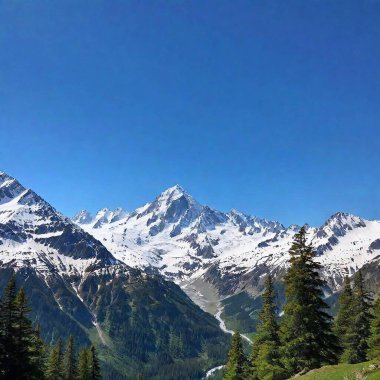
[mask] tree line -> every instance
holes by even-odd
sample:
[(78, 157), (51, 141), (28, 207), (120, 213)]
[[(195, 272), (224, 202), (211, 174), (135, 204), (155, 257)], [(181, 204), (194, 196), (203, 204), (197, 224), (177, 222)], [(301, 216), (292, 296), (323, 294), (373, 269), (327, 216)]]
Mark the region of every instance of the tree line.
[(363, 277), (360, 270), (355, 277), (352, 287), (349, 278), (345, 278), (343, 289), (339, 299), (339, 308), (335, 321), (328, 311), (328, 306), (324, 300), (323, 289), (325, 283), (319, 274), (322, 266), (314, 260), (316, 255), (311, 245), (306, 243), (306, 230), (303, 226), (295, 236), (290, 251), (289, 269), (284, 279), (286, 300), (281, 318), (277, 316), (276, 296), (272, 277), (268, 274), (263, 295), (263, 304), (259, 317), (259, 322), (253, 342), (252, 354), (249, 358), (245, 356), (241, 337), (238, 331), (233, 335), (228, 360), (223, 373), (223, 380), (282, 380), (324, 365), (342, 363), (358, 363), (371, 359), (380, 357), (380, 297), (373, 305), (370, 295), (365, 289)]
[(95, 347), (87, 349), (83, 348), (77, 353), (74, 337), (70, 336), (64, 349), (60, 339), (54, 347), (46, 345), (41, 338), (38, 326), (34, 326), (28, 316), (31, 310), (28, 305), (28, 301), (23, 288), (17, 291), (15, 276), (12, 276), (0, 301), (0, 379), (21, 380), (102, 380), (101, 371)]

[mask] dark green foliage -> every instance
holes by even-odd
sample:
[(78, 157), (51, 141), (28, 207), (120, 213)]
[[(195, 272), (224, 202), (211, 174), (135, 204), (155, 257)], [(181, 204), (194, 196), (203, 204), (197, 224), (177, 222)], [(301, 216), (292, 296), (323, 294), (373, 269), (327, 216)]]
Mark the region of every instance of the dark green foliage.
[(40, 336), (40, 329), (37, 325), (33, 330), (31, 339), (32, 343), (30, 347), (31, 353), (30, 351), (30, 356), (33, 369), (30, 374), (30, 379), (40, 380), (44, 378), (45, 367), (46, 363), (45, 357), (46, 353), (46, 347), (43, 341)]
[(75, 344), (74, 337), (70, 336), (68, 339), (65, 352), (64, 354), (63, 363), (64, 380), (75, 380), (77, 375), (77, 365), (76, 361)]
[[(47, 287), (45, 281), (38, 276), (33, 268), (21, 268), (16, 273), (10, 268), (0, 268), (0, 290), (5, 289), (6, 284), (14, 274), (18, 285), (24, 287), (31, 309), (29, 316), (32, 321), (40, 326), (41, 338), (46, 342), (56, 343), (58, 338), (65, 340), (71, 335), (75, 336), (76, 341), (79, 346), (86, 346), (90, 345), (90, 341), (82, 327), (92, 328), (92, 316), (80, 301), (76, 295), (69, 292), (61, 278), (49, 279), (49, 287)], [(56, 299), (60, 300), (61, 304), (65, 306), (65, 309), (72, 310), (71, 316), (61, 310), (57, 303)], [(79, 320), (82, 326), (75, 322), (75, 318)]]
[[(350, 281), (347, 276), (344, 281), (344, 285), (343, 290), (339, 298), (338, 312), (334, 324), (334, 332), (337, 337), (339, 341), (339, 344), (343, 352), (348, 349), (349, 343), (347, 340), (347, 334), (351, 326), (353, 315), (353, 295), (351, 286)], [(343, 359), (341, 356), (341, 362)]]
[(365, 289), (361, 270), (357, 272), (354, 280), (353, 293), (353, 297), (351, 309), (351, 316), (349, 320), (349, 325), (344, 340), (344, 350), (341, 359), (343, 362), (352, 363), (359, 363), (367, 360), (368, 340), (370, 333), (370, 328), (371, 316), (370, 311), (371, 303), (371, 299), (367, 291)]
[(5, 290), (3, 297), (1, 301), (0, 314), (0, 378), (5, 379), (34, 380), (42, 378), (43, 364), (43, 345), (40, 339), (38, 330), (33, 329), (30, 320), (26, 317), (29, 312), (28, 302), (23, 287), (16, 293), (16, 284), (15, 277), (12, 276)]
[(368, 356), (369, 359), (379, 359), (380, 357), (380, 298), (377, 298), (376, 302), (374, 303), (373, 310), (373, 318), (371, 322), (371, 335), (368, 342), (369, 347)]
[(1, 343), (0, 362), (1, 376), (5, 379), (11, 378), (12, 375), (16, 370), (18, 363), (12, 359), (16, 354), (16, 342), (14, 341), (15, 331), (15, 324), (14, 324), (16, 312), (16, 307), (15, 303), (16, 295), (16, 286), (15, 277), (12, 276), (7, 285), (4, 292), (3, 298), (1, 302), (0, 317), (0, 339)]
[[(98, 323), (104, 328), (104, 332), (112, 339), (112, 349), (117, 352), (122, 364), (116, 368), (120, 369), (120, 373), (129, 378), (135, 378), (139, 372), (145, 379), (162, 379), (169, 380), (201, 378), (204, 370), (223, 363), (223, 358), (227, 356), (229, 336), (220, 330), (218, 323), (213, 316), (204, 312), (187, 297), (177, 285), (166, 281), (157, 276), (144, 280), (138, 277), (134, 280), (121, 275), (116, 278), (106, 278), (99, 285), (99, 278), (88, 276), (83, 283), (83, 298), (90, 304), (96, 305), (94, 310)], [(99, 347), (99, 358), (110, 357), (103, 347)]]
[(233, 334), (230, 351), (228, 355), (228, 359), (223, 376), (223, 380), (246, 380), (247, 366), (247, 360), (244, 354), (241, 336), (240, 337), (239, 331)]
[(15, 307), (13, 321), (13, 326), (14, 334), (13, 339), (14, 355), (12, 359), (17, 365), (15, 366), (13, 375), (19, 379), (29, 379), (31, 374), (34, 370), (33, 366), (32, 353), (34, 341), (34, 333), (31, 322), (26, 316), (30, 310), (27, 304), (26, 296), (23, 288), (21, 288), (18, 293), (14, 301)]
[(63, 380), (64, 378), (63, 363), (63, 358), (62, 345), (61, 340), (59, 340), (52, 350), (48, 361), (45, 376), (46, 380)]
[(338, 303), (338, 310), (334, 325), (334, 332), (341, 342), (342, 347), (344, 343), (342, 340), (346, 333), (350, 325), (350, 321), (352, 316), (353, 298), (352, 290), (349, 278), (345, 276), (343, 289), (340, 295)]
[[(240, 331), (241, 333), (250, 334), (255, 332), (257, 325), (262, 304), (262, 296), (253, 297), (246, 292), (243, 291), (226, 298), (221, 301), (223, 307), (223, 311), (221, 315), (222, 318), (225, 322), (227, 328), (234, 331)], [(274, 285), (277, 297), (276, 298), (276, 306), (280, 309), (285, 300), (284, 287), (282, 283), (277, 282)]]
[(91, 378), (90, 361), (89, 354), (88, 350), (84, 349), (82, 349), (79, 354), (78, 373), (78, 380), (90, 380)]
[[(16, 273), (17, 282), (24, 286), (32, 309), (30, 316), (33, 322), (40, 325), (43, 340), (55, 344), (60, 337), (64, 341), (71, 335), (75, 336), (77, 347), (88, 347), (93, 339), (96, 344), (98, 334), (93, 325), (93, 312), (107, 340), (112, 341), (112, 345), (107, 346), (100, 344), (96, 346), (104, 377), (111, 379), (133, 379), (140, 372), (145, 379), (160, 380), (194, 379), (201, 378), (205, 370), (217, 365), (221, 365), (228, 352), (229, 336), (221, 331), (215, 318), (203, 311), (190, 300), (177, 285), (154, 276), (142, 277), (138, 271), (119, 272), (116, 277), (113, 273), (98, 276), (89, 272), (78, 290), (83, 303), (79, 299), (75, 291), (68, 285), (80, 279), (70, 278), (64, 280), (58, 276), (49, 276), (49, 288), (32, 268), (22, 268)], [(12, 268), (0, 268), (0, 289), (4, 289), (12, 273)], [(57, 302), (57, 298), (62, 306), (62, 311)]]
[(228, 329), (236, 331), (240, 331), (246, 333), (253, 333), (256, 329), (258, 319), (259, 311), (262, 305), (262, 301), (261, 297), (253, 298), (245, 292), (241, 292), (227, 298), (222, 301), (223, 308), (222, 317), (225, 322)]
[(90, 363), (90, 379), (93, 380), (101, 380), (101, 375), (99, 362), (98, 360), (96, 351), (95, 346), (91, 346), (89, 353)]
[(336, 362), (338, 349), (336, 338), (332, 332), (332, 318), (326, 311), (328, 306), (323, 300), (322, 288), (325, 284), (319, 275), (320, 265), (314, 261), (315, 254), (311, 246), (306, 244), (306, 231), (304, 227), (296, 234), (290, 252), (290, 267), (285, 277), (286, 295), (286, 303), (284, 307), (284, 321), (281, 328), (282, 334), (284, 365), (291, 375), (305, 368), (317, 368), (325, 364), (331, 364)]
[(275, 291), (273, 285), (272, 277), (269, 275), (266, 280), (266, 287), (263, 296), (263, 305), (259, 317), (259, 323), (257, 327), (257, 332), (254, 339), (249, 377), (250, 379), (255, 380), (263, 379), (280, 380), (285, 378), (285, 370), (282, 365), (281, 360), (280, 345), (279, 328), (276, 317)]
[[(63, 355), (62, 345), (60, 339), (52, 349), (47, 364), (45, 354), (46, 348), (40, 336), (40, 327), (33, 328), (31, 321), (27, 317), (30, 311), (24, 289), (22, 287), (16, 294), (16, 284), (15, 277), (12, 276), (4, 292), (3, 298), (0, 303), (0, 378), (14, 380), (77, 380), (76, 373), (76, 362), (74, 344), (74, 340), (71, 336), (68, 340), (66, 352)], [(88, 369), (94, 368), (94, 380), (101, 379), (96, 375), (100, 373), (99, 361), (93, 359), (93, 367), (89, 366)]]

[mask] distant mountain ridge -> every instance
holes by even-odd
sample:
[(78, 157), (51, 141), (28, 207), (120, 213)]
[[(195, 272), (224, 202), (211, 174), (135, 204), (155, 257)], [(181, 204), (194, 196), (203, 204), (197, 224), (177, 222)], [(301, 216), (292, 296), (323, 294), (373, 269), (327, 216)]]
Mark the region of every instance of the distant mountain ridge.
[[(245, 214), (236, 210), (224, 213), (199, 203), (178, 184), (166, 190), (152, 201), (130, 213), (119, 209), (112, 211), (103, 208), (94, 218), (85, 211), (81, 211), (72, 220), (104, 244), (115, 257), (133, 267), (155, 270), (178, 283), (186, 283), (202, 278), (214, 285), (222, 296), (230, 295), (244, 289), (255, 293), (260, 291), (260, 276), (264, 273), (270, 271), (277, 273), (283, 272), (287, 265), (289, 249), (294, 235), (300, 227), (296, 225), (286, 227), (280, 223)], [(324, 268), (323, 273), (332, 291), (338, 289), (344, 276), (353, 274), (364, 265), (370, 262), (380, 254), (380, 221), (371, 221), (346, 213), (339, 212), (331, 216), (320, 228), (307, 226), (309, 242), (313, 245)], [(86, 221), (82, 222), (83, 215), (86, 215)]]

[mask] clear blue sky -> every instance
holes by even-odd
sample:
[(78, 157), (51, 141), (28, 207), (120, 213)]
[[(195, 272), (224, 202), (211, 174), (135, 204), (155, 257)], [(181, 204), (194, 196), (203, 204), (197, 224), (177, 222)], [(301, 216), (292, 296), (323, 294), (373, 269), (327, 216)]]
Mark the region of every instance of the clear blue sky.
[(336, 211), (349, 211), (368, 218), (380, 218), (380, 2), (372, 0), (227, 1), (197, 0), (145, 1), (97, 0), (25, 1), (2, 0), (0, 6), (0, 168), (35, 190), (68, 216), (83, 207), (93, 211), (99, 208), (121, 206), (130, 210), (151, 200), (165, 188), (179, 183), (201, 202), (224, 211), (234, 208), (259, 216), (277, 219), (285, 224), (308, 222), (316, 226)]

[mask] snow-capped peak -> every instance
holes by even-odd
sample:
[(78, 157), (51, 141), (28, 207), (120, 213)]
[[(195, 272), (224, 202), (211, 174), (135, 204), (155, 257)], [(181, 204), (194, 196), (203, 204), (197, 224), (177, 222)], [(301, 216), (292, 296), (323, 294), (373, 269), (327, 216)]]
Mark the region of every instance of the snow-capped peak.
[(0, 171), (0, 186), (1, 188), (4, 184), (5, 183), (13, 179), (5, 173), (6, 172)]
[(82, 210), (73, 216), (72, 221), (78, 224), (88, 224), (92, 222), (93, 218), (89, 211), (85, 210)]
[(113, 211), (107, 208), (103, 208), (97, 212), (95, 218), (86, 210), (82, 210), (75, 215), (72, 219), (73, 222), (80, 225), (90, 225), (94, 228), (99, 228), (105, 224), (108, 224), (116, 222), (125, 218), (129, 215), (126, 211), (119, 207), (114, 210)]
[(176, 200), (182, 197), (186, 198), (190, 203), (197, 203), (192, 196), (185, 191), (180, 185), (176, 184), (176, 185), (169, 188), (161, 193), (156, 199), (156, 201), (160, 201), (160, 203), (167, 204)]
[(162, 192), (161, 194), (171, 194), (175, 193), (182, 194), (186, 193), (186, 192), (182, 186), (178, 184), (173, 185), (175, 186), (170, 187)]
[[(0, 254), (5, 253), (0, 258), (3, 264), (17, 266), (29, 265), (36, 268), (40, 271), (47, 272), (56, 271), (60, 272), (81, 273), (90, 265), (107, 265), (117, 261), (103, 245), (53, 208), (52, 206), (32, 190), (24, 188), (18, 181), (2, 172), (0, 176)], [(86, 215), (82, 211), (82, 217)]]
[(129, 215), (125, 210), (120, 207), (119, 207), (112, 211), (109, 217), (109, 222), (112, 223), (121, 220), (125, 218)]
[(2, 171), (0, 171), (0, 187), (4, 187), (9, 186), (13, 184), (17, 184), (21, 186), (17, 181), (17, 180), (6, 173)]
[(0, 204), (3, 204), (19, 196), (24, 192), (27, 190), (17, 181), (17, 180), (5, 173), (6, 172), (1, 171), (0, 174)]
[(250, 216), (238, 210), (233, 208), (233, 210), (232, 208), (228, 214), (234, 216), (235, 216), (235, 215), (243, 218), (246, 219)]
[(322, 236), (324, 233), (328, 235), (333, 234), (337, 236), (344, 236), (346, 233), (348, 231), (358, 227), (365, 227), (366, 225), (365, 221), (361, 218), (357, 216), (347, 213), (341, 212), (337, 212), (330, 217), (319, 229), (319, 236)]

